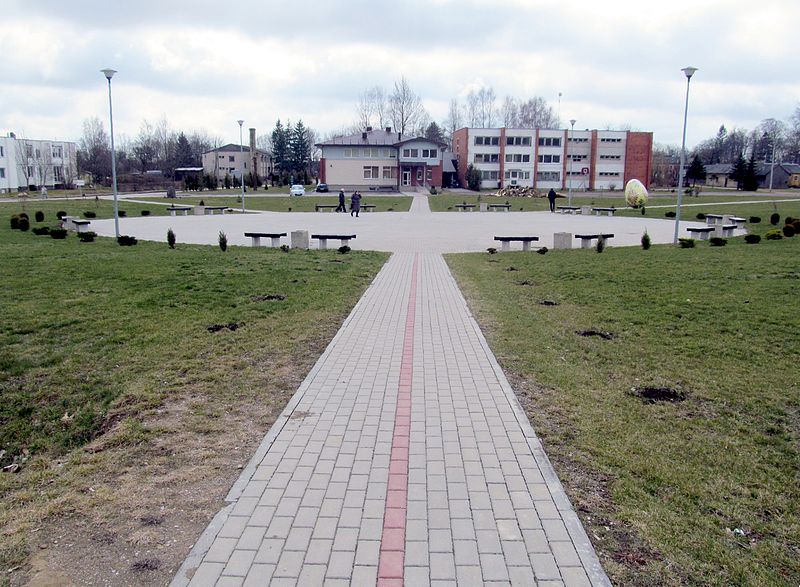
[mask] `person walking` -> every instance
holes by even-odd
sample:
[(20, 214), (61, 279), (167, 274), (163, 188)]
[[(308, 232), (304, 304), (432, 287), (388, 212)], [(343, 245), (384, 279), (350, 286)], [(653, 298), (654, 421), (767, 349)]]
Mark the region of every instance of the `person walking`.
[(548, 193), (549, 206), (550, 208), (551, 213), (555, 213), (555, 203), (557, 195), (554, 189), (552, 188), (551, 188)]
[(360, 206), (360, 202), (362, 197), (358, 191), (355, 191), (351, 197), (351, 202), (350, 213), (352, 218), (354, 212), (356, 217), (359, 217)]
[(338, 206), (335, 211), (338, 212), (346, 212), (345, 197), (345, 193), (343, 189), (340, 189), (338, 196)]

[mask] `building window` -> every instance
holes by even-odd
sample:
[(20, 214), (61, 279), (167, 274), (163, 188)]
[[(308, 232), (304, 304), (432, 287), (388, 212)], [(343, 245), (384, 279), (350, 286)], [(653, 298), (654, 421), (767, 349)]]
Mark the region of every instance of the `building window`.
[(63, 180), (63, 167), (61, 166), (54, 166), (53, 171), (54, 169), (54, 181), (58, 183), (62, 182)]
[(538, 155), (538, 163), (560, 163), (560, 155)]
[(499, 137), (486, 137), (476, 136), (475, 139), (475, 145), (499, 145)]
[(603, 138), (600, 138), (601, 142), (610, 143), (621, 143), (623, 139), (619, 138), (614, 138), (607, 137)]
[(234, 162), (235, 160), (235, 156), (229, 156), (229, 162)]
[(474, 163), (499, 163), (499, 154), (475, 154), (474, 159)]
[(5, 178), (5, 168), (0, 168), (0, 178)]
[(0, 157), (4, 157), (4, 147), (2, 146), (0, 146)]
[(25, 147), (26, 156), (29, 157), (29, 158), (33, 156), (33, 149), (32, 145), (28, 144), (26, 144)]
[(403, 149), (403, 157), (406, 158), (410, 158), (410, 156), (411, 150), (406, 148), (407, 149)]
[(379, 167), (375, 166), (363, 166), (363, 175), (364, 179), (379, 179)]
[(485, 171), (481, 171), (481, 179), (484, 180), (497, 180), (499, 176), (499, 172), (497, 171), (487, 171), (483, 170)]
[(537, 181), (560, 181), (560, 172), (552, 171), (538, 171), (536, 175)]
[(27, 168), (28, 174), (27, 172), (28, 178), (33, 178), (34, 174), (34, 170), (33, 166), (28, 166)]
[(430, 182), (433, 180), (432, 168), (427, 168), (426, 171), (426, 179), (429, 183)]
[(531, 137), (516, 136), (514, 137), (506, 137), (506, 144), (510, 146), (531, 146)]
[(397, 168), (393, 167), (383, 166), (383, 179), (397, 179)]
[(585, 160), (587, 159), (587, 155), (577, 155), (573, 154), (567, 156), (567, 159), (574, 161), (580, 161)]
[(436, 149), (423, 149), (422, 152), (422, 157), (428, 159), (436, 159), (438, 156), (438, 150)]
[(621, 173), (617, 172), (599, 172), (599, 176), (604, 177), (619, 177)]
[(63, 147), (59, 145), (60, 146), (53, 146), (52, 149), (52, 156), (55, 158), (62, 158), (63, 156)]
[(551, 137), (540, 137), (538, 141), (538, 146), (553, 147), (561, 147), (561, 138)]
[(344, 149), (343, 153), (343, 157), (346, 158), (351, 158), (352, 156), (352, 149)]
[(422, 168), (418, 168), (417, 171), (417, 181), (420, 182), (421, 182), (423, 177)]
[(600, 155), (600, 159), (603, 160), (620, 160), (622, 156), (618, 155)]
[(567, 139), (570, 141), (568, 142), (579, 143), (586, 143), (588, 142), (588, 138), (584, 137), (574, 137)]

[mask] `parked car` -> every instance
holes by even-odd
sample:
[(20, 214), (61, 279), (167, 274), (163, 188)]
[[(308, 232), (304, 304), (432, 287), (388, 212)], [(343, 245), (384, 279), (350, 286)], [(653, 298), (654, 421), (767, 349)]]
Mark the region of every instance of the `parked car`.
[(301, 196), (305, 195), (305, 189), (303, 185), (297, 184), (295, 184), (290, 187), (290, 195), (295, 196)]
[(327, 184), (325, 183), (321, 183), (316, 186), (315, 192), (321, 192), (319, 193), (325, 192), (329, 192), (329, 188)]

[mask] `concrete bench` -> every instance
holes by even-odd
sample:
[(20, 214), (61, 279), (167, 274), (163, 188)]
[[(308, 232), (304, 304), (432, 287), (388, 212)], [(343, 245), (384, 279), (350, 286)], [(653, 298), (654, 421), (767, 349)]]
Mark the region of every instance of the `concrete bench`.
[(327, 209), (333, 211), (338, 208), (338, 204), (336, 205), (320, 204), (316, 204), (315, 207), (315, 211), (318, 212), (323, 211)]
[(261, 238), (271, 238), (271, 247), (276, 247), (280, 246), (280, 238), (288, 235), (285, 233), (265, 233), (249, 232), (245, 232), (243, 236), (251, 238), (251, 247), (257, 247), (261, 246), (260, 241)]
[(744, 228), (745, 226), (746, 220), (745, 218), (735, 217), (731, 217), (729, 221), (735, 223), (736, 227), (739, 228)]
[(723, 224), (723, 216), (715, 214), (705, 214), (705, 218), (707, 225)]
[(187, 216), (189, 211), (191, 210), (191, 207), (169, 207), (168, 210), (171, 216), (176, 216), (178, 215)]
[(347, 235), (316, 234), (312, 234), (311, 238), (319, 241), (319, 249), (327, 249), (327, 240), (332, 239), (339, 239), (341, 243), (341, 247), (349, 244), (349, 240), (357, 238), (355, 234)]
[(600, 207), (596, 207), (592, 209), (598, 217), (599, 216), (604, 212), (610, 217), (613, 216), (616, 211), (616, 208), (612, 207), (608, 208)]
[(556, 206), (557, 211), (560, 213), (567, 213), (574, 214), (578, 213), (582, 209), (581, 208), (577, 206)]
[(493, 240), (501, 242), (501, 251), (510, 251), (510, 242), (521, 242), (523, 251), (530, 251), (530, 243), (538, 241), (540, 237), (530, 236), (495, 236)]
[(721, 227), (722, 237), (734, 237), (734, 230), (738, 227), (737, 224), (729, 224), (727, 225), (722, 225)]
[(372, 204), (360, 204), (360, 209), (366, 212), (371, 212), (372, 210), (373, 212), (376, 207), (376, 205)]
[(68, 230), (72, 230), (79, 233), (85, 232), (89, 232), (90, 221), (77, 218), (73, 217), (65, 216), (63, 220), (63, 226)]
[(486, 207), (489, 209), (494, 210), (502, 209), (507, 212), (511, 210), (511, 205), (509, 204), (490, 204)]
[(219, 214), (224, 214), (224, 211), (229, 207), (225, 206), (204, 206), (204, 214), (209, 215), (213, 215), (219, 212)]
[(608, 234), (576, 234), (574, 238), (581, 239), (581, 248), (587, 249), (591, 247), (592, 240), (602, 238), (603, 240), (607, 240), (613, 238), (614, 234), (606, 233)]
[(704, 227), (690, 227), (686, 230), (692, 235), (697, 234), (700, 241), (701, 240), (708, 240), (710, 236), (716, 229), (714, 226), (708, 226)]
[(468, 210), (472, 210), (477, 206), (474, 204), (456, 204), (454, 207), (458, 209), (463, 212), (463, 211)]

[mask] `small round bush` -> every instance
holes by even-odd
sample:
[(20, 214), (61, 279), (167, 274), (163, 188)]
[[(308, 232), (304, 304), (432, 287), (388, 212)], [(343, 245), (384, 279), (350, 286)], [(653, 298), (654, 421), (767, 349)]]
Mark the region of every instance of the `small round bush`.
[(672, 211), (669, 211), (665, 213), (665, 217), (670, 218), (675, 218), (676, 216), (676, 212)]
[(644, 250), (648, 250), (651, 246), (651, 238), (647, 232), (648, 231), (645, 231), (641, 239), (641, 245), (643, 249)]
[(19, 227), (19, 221), (20, 219), (18, 215), (12, 215), (10, 218), (10, 226), (12, 230), (17, 230)]
[(88, 232), (77, 233), (78, 238), (82, 242), (94, 242), (97, 235), (96, 233), (91, 231), (86, 231)]
[(66, 239), (67, 234), (67, 230), (62, 228), (54, 228), (49, 231), (50, 237), (54, 239), (61, 240)]
[(96, 218), (96, 212), (92, 211), (85, 211), (83, 214), (85, 218), (89, 219), (90, 218)]
[(126, 211), (122, 210), (118, 210), (118, 216), (121, 217), (126, 217)]
[(346, 254), (350, 252), (352, 248), (347, 245), (343, 245), (338, 248), (338, 252), (342, 254)]
[(761, 218), (756, 216), (750, 216), (748, 220), (749, 224), (750, 223), (756, 224), (761, 222)]
[(29, 217), (27, 213), (23, 212), (18, 215), (20, 219), (24, 218), (28, 220), (29, 220)]
[(30, 227), (30, 223), (28, 218), (26, 217), (22, 217), (19, 219), (18, 226), (19, 230), (24, 231), (22, 232), (28, 231)]
[[(795, 230), (794, 225), (790, 224), (785, 224), (782, 230), (784, 236), (788, 238), (792, 238), (795, 234)], [(21, 219), (20, 224), (23, 223)]]
[(800, 233), (800, 219), (796, 220), (795, 220), (792, 225), (794, 227), (795, 233), (796, 234)]
[(680, 248), (694, 248), (695, 246), (695, 239), (689, 238), (679, 238), (679, 242)]
[(39, 211), (35, 212), (35, 221), (38, 222), (43, 222), (44, 220), (44, 215), (43, 211)]
[(766, 232), (765, 237), (768, 240), (781, 240), (783, 237), (781, 230), (777, 229), (773, 229)]
[(760, 243), (761, 237), (760, 235), (756, 234), (748, 234), (746, 235), (745, 235), (744, 239), (747, 244), (756, 244)]
[(44, 227), (36, 227), (32, 228), (32, 231), (34, 235), (40, 236), (49, 235), (50, 233), (50, 228), (46, 226), (42, 226)]
[(716, 247), (725, 246), (727, 243), (727, 239), (720, 237), (710, 237), (709, 242), (710, 246)]
[(117, 240), (117, 241), (120, 246), (135, 246), (138, 242), (136, 238), (132, 236), (126, 235), (120, 235)]
[(172, 249), (176, 248), (175, 247), (176, 241), (176, 236), (174, 232), (170, 227), (167, 232), (167, 240), (168, 246)]
[(141, 210), (141, 216), (148, 216), (150, 215), (150, 211), (148, 210)]
[(696, 219), (699, 220), (705, 220), (706, 217), (704, 213), (699, 213), (696, 215)]
[(793, 224), (796, 219), (790, 216), (787, 216), (785, 219), (784, 224)]
[(64, 211), (59, 211), (55, 214), (58, 219), (59, 220), (63, 220), (67, 215), (68, 214)]
[(227, 235), (222, 231), (220, 231), (218, 237), (218, 241), (219, 247), (222, 252), (226, 251), (228, 246), (228, 242)]
[(776, 212), (770, 215), (770, 222), (772, 225), (776, 225), (779, 223), (780, 219), (780, 215)]

